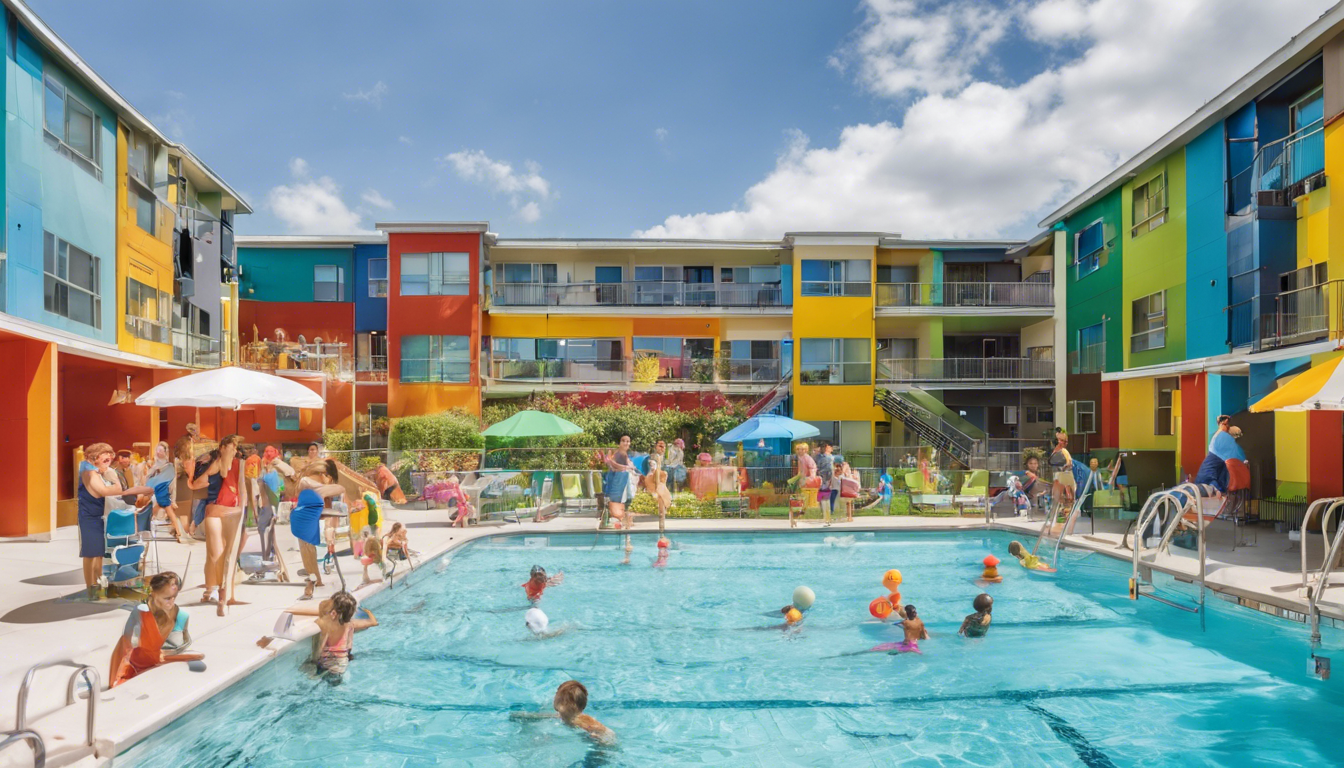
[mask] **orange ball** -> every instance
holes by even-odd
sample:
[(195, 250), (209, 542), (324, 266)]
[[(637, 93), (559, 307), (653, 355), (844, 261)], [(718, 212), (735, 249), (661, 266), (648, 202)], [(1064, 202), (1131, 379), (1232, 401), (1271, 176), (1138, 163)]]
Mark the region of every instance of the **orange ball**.
[(894, 592), (889, 596), (888, 600), (895, 609), (902, 605), (902, 595), (898, 592)]
[(884, 620), (893, 612), (893, 607), (887, 598), (877, 598), (870, 602), (869, 609), (871, 615), (880, 620)]
[(796, 623), (802, 619), (802, 614), (795, 608), (788, 611), (785, 617), (785, 620), (787, 624), (791, 625)]
[(991, 554), (985, 557), (983, 561), (983, 565), (987, 568), (992, 568), (996, 566), (1000, 563), (999, 559)]
[(891, 569), (884, 574), (883, 581), (883, 585), (887, 588), (889, 592), (897, 592), (902, 581), (902, 576), (900, 571), (895, 569)]

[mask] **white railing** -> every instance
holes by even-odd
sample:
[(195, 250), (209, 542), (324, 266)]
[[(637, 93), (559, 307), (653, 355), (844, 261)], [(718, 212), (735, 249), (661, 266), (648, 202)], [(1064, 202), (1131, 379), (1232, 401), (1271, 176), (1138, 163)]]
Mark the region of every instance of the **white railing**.
[(1011, 381), (1054, 381), (1054, 360), (1022, 358), (889, 358), (878, 360), (878, 383), (945, 381), (984, 381), (988, 382)]
[(295, 370), (321, 372), (332, 377), (346, 379), (350, 377), (353, 368), (351, 355), (346, 344), (341, 342), (323, 343), (316, 342), (303, 344), (261, 341), (245, 345), (241, 350), (240, 366), (256, 370)]
[(877, 285), (876, 306), (881, 307), (943, 306), (948, 307), (1049, 307), (1054, 305), (1053, 284), (1047, 280), (1026, 282), (955, 282), (933, 283), (881, 283)]
[(758, 307), (783, 306), (785, 298), (780, 283), (697, 283), (650, 281), (628, 281), (617, 283), (505, 283), (493, 286), (492, 304), (499, 307), (556, 306), (613, 306)]

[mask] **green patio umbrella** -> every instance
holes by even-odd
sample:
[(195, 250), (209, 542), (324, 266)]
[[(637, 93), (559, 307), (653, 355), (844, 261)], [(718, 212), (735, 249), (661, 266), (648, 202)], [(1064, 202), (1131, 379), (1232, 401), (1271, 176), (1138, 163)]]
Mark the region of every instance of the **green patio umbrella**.
[(482, 436), (503, 438), (561, 436), (583, 433), (583, 429), (577, 425), (555, 415), (535, 410), (524, 410), (503, 421), (490, 426), (482, 432)]

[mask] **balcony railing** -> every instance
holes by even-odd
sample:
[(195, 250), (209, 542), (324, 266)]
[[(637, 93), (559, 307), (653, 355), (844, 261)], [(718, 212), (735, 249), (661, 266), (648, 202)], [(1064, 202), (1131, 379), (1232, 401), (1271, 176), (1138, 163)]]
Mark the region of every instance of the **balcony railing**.
[(1294, 186), (1324, 171), (1324, 138), (1322, 121), (1316, 121), (1281, 139), (1267, 144), (1260, 148), (1249, 166), (1233, 175), (1226, 184), (1227, 210), (1228, 215), (1248, 214), (1261, 205), (1288, 206), (1296, 192), (1289, 194)]
[(955, 282), (933, 283), (878, 283), (876, 303), (878, 307), (975, 307), (998, 308), (1025, 307), (1050, 307), (1054, 305), (1053, 284), (1048, 281), (1025, 282)]
[(1100, 342), (1083, 346), (1069, 353), (1070, 372), (1074, 374), (1082, 374), (1101, 373), (1105, 371), (1106, 346), (1105, 342)]
[(576, 359), (543, 358), (530, 360), (491, 359), (490, 364), (491, 377), (495, 380), (576, 383), (629, 382), (630, 374), (628, 359)]
[(1261, 347), (1275, 347), (1320, 340), (1339, 336), (1339, 329), (1331, 327), (1331, 317), (1333, 313), (1337, 325), (1344, 309), (1344, 280), (1334, 280), (1324, 283), (1281, 293), (1275, 297), (1275, 312), (1271, 316), (1267, 314), (1261, 328)]
[(1166, 326), (1131, 334), (1131, 352), (1136, 353), (1165, 347), (1166, 339)]
[(779, 360), (751, 359), (728, 359), (720, 364), (718, 372), (721, 381), (736, 382), (745, 382), (776, 383), (781, 379), (781, 365)]
[(783, 306), (785, 298), (780, 283), (697, 283), (646, 281), (629, 281), (618, 283), (507, 283), (494, 285), (492, 299), (493, 307), (565, 306), (582, 307), (670, 306), (681, 307), (770, 307)]
[(127, 331), (137, 338), (157, 343), (168, 344), (171, 339), (171, 331), (167, 322), (160, 323), (149, 318), (132, 315), (125, 315), (125, 326)]
[(355, 375), (356, 381), (367, 382), (384, 382), (388, 380), (387, 368), (388, 364), (386, 355), (372, 355), (364, 357), (360, 357), (356, 359)]
[(172, 334), (174, 362), (185, 365), (196, 367), (208, 368), (219, 367), (221, 360), (221, 344), (219, 339), (173, 330)]
[(781, 364), (779, 360), (716, 358), (671, 358), (674, 362), (685, 363), (679, 367), (663, 365), (670, 358), (660, 358), (656, 378), (644, 378), (653, 375), (639, 368), (639, 357), (616, 359), (578, 359), (546, 358), (527, 360), (493, 359), (489, 361), (490, 377), (497, 382), (523, 382), (583, 384), (592, 383), (638, 384), (673, 383), (774, 385), (781, 379)]
[(1046, 382), (1054, 380), (1054, 360), (1026, 358), (889, 358), (878, 360), (878, 383), (925, 382)]
[(325, 373), (329, 377), (347, 380), (351, 378), (353, 368), (351, 356), (347, 345), (343, 343), (286, 343), (262, 341), (250, 343), (241, 349), (240, 366), (251, 369), (273, 371), (293, 370)]

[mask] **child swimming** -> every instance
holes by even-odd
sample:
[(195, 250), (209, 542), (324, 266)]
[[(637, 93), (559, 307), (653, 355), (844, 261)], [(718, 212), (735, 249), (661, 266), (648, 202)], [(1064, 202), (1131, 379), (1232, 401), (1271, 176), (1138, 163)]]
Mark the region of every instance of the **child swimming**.
[(313, 637), (312, 659), (316, 664), (319, 673), (330, 676), (335, 683), (346, 671), (351, 657), (354, 632), (377, 625), (377, 621), (370, 613), (367, 619), (355, 618), (358, 603), (349, 592), (341, 591), (332, 595), (329, 601), (323, 601), (317, 621), (320, 632)]
[(588, 692), (582, 684), (574, 680), (569, 680), (559, 686), (553, 699), (554, 713), (541, 713), (517, 712), (511, 713), (511, 718), (517, 720), (533, 720), (553, 718), (557, 717), (569, 727), (584, 731), (587, 735), (600, 743), (609, 744), (615, 741), (615, 735), (611, 730), (591, 716), (584, 714), (588, 698)]
[(1009, 545), (1008, 549), (1010, 554), (1015, 557), (1024, 568), (1045, 572), (1054, 572), (1055, 569), (1051, 568), (1040, 561), (1038, 557), (1028, 552), (1022, 544), (1018, 541), (1014, 540)]
[(990, 595), (983, 593), (975, 598), (973, 602), (974, 613), (966, 616), (958, 632), (959, 635), (972, 638), (985, 637), (992, 619), (991, 615), (993, 600)]
[(549, 578), (544, 568), (538, 565), (534, 565), (531, 570), (529, 580), (521, 585), (525, 590), (529, 601), (535, 603), (539, 601), (547, 587), (556, 586), (563, 583), (564, 575), (562, 571)]
[(668, 539), (660, 537), (657, 543), (658, 553), (657, 559), (651, 566), (659, 568), (666, 567), (668, 560), (670, 543)]
[(537, 639), (545, 639), (555, 637), (565, 632), (566, 627), (561, 627), (554, 630), (549, 629), (549, 617), (539, 608), (534, 606), (525, 613), (525, 625)]
[(930, 639), (922, 619), (917, 618), (917, 611), (913, 605), (906, 605), (904, 609), (906, 618), (901, 624), (904, 634), (904, 640), (893, 650), (888, 652), (893, 654), (910, 652), (919, 653), (918, 641)]

